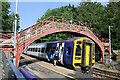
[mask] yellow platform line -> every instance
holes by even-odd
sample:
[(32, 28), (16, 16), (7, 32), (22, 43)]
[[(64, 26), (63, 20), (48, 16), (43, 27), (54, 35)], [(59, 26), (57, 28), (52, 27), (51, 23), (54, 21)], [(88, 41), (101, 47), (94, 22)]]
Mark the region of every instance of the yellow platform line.
[(22, 55), (22, 57), (24, 57), (24, 58), (33, 62), (36, 64), (46, 68), (52, 71), (62, 75), (72, 79), (77, 80), (77, 79), (73, 77), (63, 73), (57, 71), (45, 66), (40, 64), (40, 63), (33, 61), (29, 58), (28, 58)]

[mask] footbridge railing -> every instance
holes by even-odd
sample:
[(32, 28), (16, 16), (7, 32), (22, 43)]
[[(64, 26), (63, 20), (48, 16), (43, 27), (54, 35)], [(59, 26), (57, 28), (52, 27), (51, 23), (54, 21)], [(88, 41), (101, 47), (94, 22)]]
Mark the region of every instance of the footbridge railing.
[(74, 30), (78, 32), (82, 31), (86, 31), (90, 33), (97, 41), (101, 43), (101, 42), (105, 42), (106, 43), (110, 41), (108, 39), (106, 40), (102, 38), (101, 37), (97, 32), (86, 23), (83, 23), (79, 21), (68, 19), (67, 19), (56, 17), (52, 16), (54, 17), (50, 17), (44, 20), (43, 21), (36, 24), (18, 33), (18, 43), (19, 43), (18, 45), (22, 44), (23, 42), (27, 42), (31, 39), (35, 37), (40, 34), (45, 33), (43, 32), (47, 31), (52, 28), (57, 28), (63, 30)]

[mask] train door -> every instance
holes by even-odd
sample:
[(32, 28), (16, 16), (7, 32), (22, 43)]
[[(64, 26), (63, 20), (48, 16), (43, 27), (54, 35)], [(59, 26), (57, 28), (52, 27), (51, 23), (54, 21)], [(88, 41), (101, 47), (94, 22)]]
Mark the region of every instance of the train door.
[(90, 51), (90, 44), (86, 44), (86, 52), (85, 59), (86, 57), (85, 61), (85, 65), (89, 66), (89, 57), (90, 53), (89, 55)]
[(64, 56), (64, 60), (66, 64), (71, 64), (71, 60), (72, 56), (71, 58), (72, 51), (72, 47), (71, 42), (67, 42), (65, 43), (65, 47), (64, 54), (65, 52)]
[(63, 63), (63, 59), (64, 47), (64, 42), (60, 42), (62, 43), (57, 43), (57, 49), (60, 51), (59, 56), (59, 60), (62, 65)]
[(63, 41), (61, 48), (60, 60), (61, 64), (63, 64), (63, 60), (64, 54), (64, 47), (65, 43)]
[(50, 46), (48, 55), (49, 59), (51, 59), (51, 55), (55, 54), (54, 53), (55, 48), (56, 50), (57, 44), (58, 43), (54, 43), (50, 44)]
[(93, 44), (92, 41), (87, 40), (83, 40), (83, 47), (82, 60), (82, 65), (83, 67), (88, 66), (90, 67), (92, 64), (92, 54), (93, 50), (92, 52), (93, 48)]

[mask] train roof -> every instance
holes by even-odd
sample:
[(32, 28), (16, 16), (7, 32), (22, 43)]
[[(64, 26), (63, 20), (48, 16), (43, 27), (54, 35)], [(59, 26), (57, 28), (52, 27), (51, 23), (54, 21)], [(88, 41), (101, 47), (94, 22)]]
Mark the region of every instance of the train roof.
[(38, 43), (29, 45), (29, 46), (38, 45), (46, 44), (55, 43), (62, 42), (66, 42), (73, 41), (80, 38), (86, 38), (84, 37), (75, 37), (73, 38), (68, 38), (64, 40), (54, 41), (48, 42)]

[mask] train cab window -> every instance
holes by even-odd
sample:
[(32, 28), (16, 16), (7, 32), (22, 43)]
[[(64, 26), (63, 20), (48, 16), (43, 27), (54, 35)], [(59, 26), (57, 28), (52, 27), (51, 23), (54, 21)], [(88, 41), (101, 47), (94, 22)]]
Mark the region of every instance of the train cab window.
[(42, 48), (41, 52), (44, 53), (45, 48)]
[(67, 47), (67, 53), (65, 54), (70, 55), (71, 53), (71, 47)]
[(77, 44), (81, 44), (81, 41), (77, 41)]
[(80, 45), (76, 45), (76, 54), (74, 55), (78, 56), (81, 56), (81, 46)]

